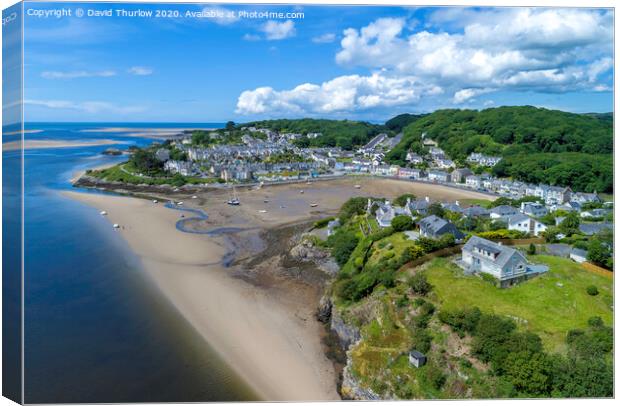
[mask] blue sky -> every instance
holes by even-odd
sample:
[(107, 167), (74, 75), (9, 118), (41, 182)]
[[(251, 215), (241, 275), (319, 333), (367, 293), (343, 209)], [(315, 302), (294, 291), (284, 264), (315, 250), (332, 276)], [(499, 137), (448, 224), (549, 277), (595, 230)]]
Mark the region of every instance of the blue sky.
[[(477, 108), (526, 104), (577, 112), (605, 112), (613, 109), (612, 75), (613, 12), (609, 10), (504, 8), (494, 9), (372, 7), (185, 5), (25, 3), (25, 113), (27, 121), (132, 121), (191, 122), (238, 121), (284, 117), (322, 117), (381, 121), (403, 112), (428, 112), (440, 108)], [(180, 17), (163, 18), (75, 16), (77, 9), (87, 10), (177, 10)], [(239, 11), (267, 11), (303, 14), (303, 18), (239, 18)], [(220, 18), (200, 18), (184, 16), (186, 12), (207, 11)], [(73, 16), (53, 17), (52, 9), (70, 9)]]

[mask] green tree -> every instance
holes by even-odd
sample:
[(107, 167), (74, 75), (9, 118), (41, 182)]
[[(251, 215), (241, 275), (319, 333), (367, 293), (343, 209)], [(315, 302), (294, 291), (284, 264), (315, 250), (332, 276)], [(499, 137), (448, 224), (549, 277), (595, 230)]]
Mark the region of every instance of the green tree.
[(578, 213), (573, 211), (567, 214), (563, 221), (559, 225), (559, 230), (563, 233), (569, 236), (578, 232), (580, 223), (580, 217)]
[(413, 229), (414, 223), (411, 217), (406, 215), (398, 215), (393, 218), (391, 222), (391, 226), (395, 232), (400, 232)]
[(416, 196), (413, 194), (408, 193), (398, 196), (394, 201), (394, 205), (404, 207), (408, 199), (412, 201), (416, 200)]

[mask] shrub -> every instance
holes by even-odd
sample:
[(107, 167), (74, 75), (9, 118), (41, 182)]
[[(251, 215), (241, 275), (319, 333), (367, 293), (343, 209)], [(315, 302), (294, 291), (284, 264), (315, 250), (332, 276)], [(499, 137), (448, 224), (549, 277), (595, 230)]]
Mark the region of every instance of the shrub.
[(406, 215), (398, 215), (393, 218), (391, 222), (391, 226), (395, 232), (400, 232), (413, 229), (414, 223), (411, 217)]
[(411, 277), (408, 282), (409, 285), (414, 292), (423, 296), (432, 290), (432, 286), (427, 280), (426, 276), (421, 273), (417, 273)]
[(420, 352), (424, 353), (428, 352), (431, 348), (431, 344), (432, 338), (428, 332), (423, 328), (415, 328), (412, 334), (413, 348)]
[(490, 285), (496, 286), (498, 285), (498, 281), (493, 275), (485, 273), (480, 273), (480, 276), (482, 280), (486, 282), (492, 284)]
[(334, 220), (334, 217), (330, 217), (322, 219), (321, 219), (315, 222), (314, 224), (314, 228), (319, 229), (326, 227), (330, 221)]
[(343, 266), (349, 259), (353, 251), (356, 247), (358, 243), (358, 239), (353, 233), (342, 230), (337, 232), (329, 238), (329, 242), (332, 247), (332, 254), (338, 265)]
[(596, 286), (592, 285), (591, 285), (586, 288), (587, 293), (591, 296), (595, 296), (599, 294), (599, 292)]
[(530, 243), (527, 253), (530, 255), (535, 255), (536, 253), (536, 246), (532, 243)]
[(439, 390), (444, 385), (446, 381), (446, 377), (442, 370), (437, 367), (433, 365), (429, 365), (426, 369), (426, 378), (430, 384), (434, 389)]

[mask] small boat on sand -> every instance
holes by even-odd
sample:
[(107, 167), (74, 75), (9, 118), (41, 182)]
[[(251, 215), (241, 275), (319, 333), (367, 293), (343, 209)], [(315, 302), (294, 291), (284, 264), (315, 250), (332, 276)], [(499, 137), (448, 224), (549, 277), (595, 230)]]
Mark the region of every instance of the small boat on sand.
[(361, 187), (361, 185), (357, 184), (353, 186), (357, 189), (360, 189)]
[(304, 190), (300, 190), (300, 194), (304, 194)]
[(158, 203), (158, 201), (159, 200), (155, 199), (151, 202), (156, 203)]
[(318, 205), (318, 203), (312, 203), (311, 202), (310, 207), (317, 207)]
[(116, 223), (114, 223), (113, 226), (113, 228), (117, 229), (120, 228), (120, 225)]
[(259, 213), (267, 213), (267, 210), (259, 210)]
[(104, 216), (108, 214), (107, 213), (106, 211), (102, 211), (101, 210), (100, 215)]

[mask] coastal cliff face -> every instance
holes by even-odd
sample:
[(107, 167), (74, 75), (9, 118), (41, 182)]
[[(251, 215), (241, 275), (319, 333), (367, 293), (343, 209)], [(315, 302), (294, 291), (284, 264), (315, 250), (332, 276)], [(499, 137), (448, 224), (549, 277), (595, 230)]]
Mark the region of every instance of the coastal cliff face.
[(358, 382), (351, 372), (351, 358), (347, 352), (347, 363), (342, 374), (342, 382), (340, 391), (343, 399), (348, 400), (348, 399), (355, 400), (387, 400), (380, 397), (380, 396), (368, 388), (363, 388)]

